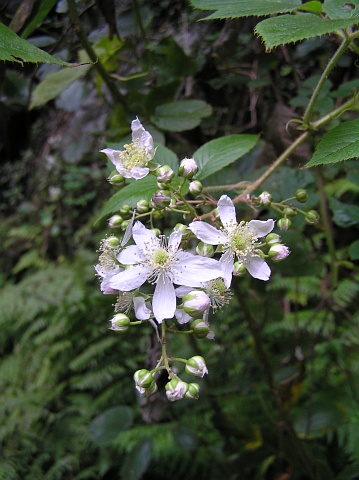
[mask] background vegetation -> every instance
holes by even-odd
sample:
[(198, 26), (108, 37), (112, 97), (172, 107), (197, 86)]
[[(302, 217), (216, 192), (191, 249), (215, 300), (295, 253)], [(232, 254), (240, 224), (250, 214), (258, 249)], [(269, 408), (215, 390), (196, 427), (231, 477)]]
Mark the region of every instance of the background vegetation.
[[(330, 17), (339, 23), (322, 37), (304, 34), (296, 40), (264, 46), (253, 27), (263, 18), (233, 18), (233, 12), (220, 12), (208, 21), (199, 21), (211, 12), (203, 12), (203, 0), (190, 5), (182, 0), (122, 1), (9, 0), (1, 4), (0, 24), (58, 59), (30, 50), (9, 57), (9, 45), (16, 41), (1, 28), (0, 100), (0, 480), (88, 480), (89, 479), (359, 479), (359, 167), (356, 92), (359, 85), (355, 40), (343, 51), (311, 111), (315, 122), (352, 100), (352, 108), (333, 120), (330, 129), (345, 121), (353, 125), (347, 161), (305, 169), (327, 126), (312, 133), (254, 193), (268, 190), (276, 202), (293, 196), (299, 187), (310, 194), (304, 210), (320, 210), (321, 222), (309, 226), (300, 215), (292, 219), (292, 228), (281, 235), (291, 250), (288, 260), (275, 266), (270, 283), (261, 283), (247, 276), (234, 283), (233, 302), (212, 323), (216, 341), (174, 339), (176, 352), (205, 354), (210, 375), (201, 383), (201, 399), (169, 404), (162, 393), (145, 400), (136, 396), (131, 373), (143, 365), (144, 358), (157, 358), (158, 346), (149, 327), (138, 328), (121, 337), (108, 330), (113, 309), (108, 297), (101, 294), (93, 267), (97, 262), (99, 241), (107, 233), (106, 216), (116, 210), (113, 203), (102, 211), (109, 196), (117, 191), (105, 181), (111, 169), (99, 151), (102, 147), (121, 148), (128, 138), (131, 120), (138, 116), (157, 142), (165, 160), (178, 161), (208, 141), (230, 134), (255, 134), (261, 137), (255, 148), (234, 163), (208, 176), (206, 186), (254, 180), (302, 133), (294, 119), (302, 119), (314, 88), (340, 42), (349, 16)], [(171, 228), (180, 219), (163, 216), (161, 229)], [(357, 12), (359, 2), (339, 3), (345, 11)], [(239, 203), (239, 213), (250, 218), (251, 212)], [(279, 219), (281, 215), (272, 211), (261, 212)], [(303, 2), (317, 9), (320, 2)]]

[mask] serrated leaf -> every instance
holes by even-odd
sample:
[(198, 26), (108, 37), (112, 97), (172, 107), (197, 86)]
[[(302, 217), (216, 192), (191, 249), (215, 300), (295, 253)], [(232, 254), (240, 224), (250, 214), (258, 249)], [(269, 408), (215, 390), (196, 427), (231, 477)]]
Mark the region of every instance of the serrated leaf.
[(195, 178), (199, 180), (202, 180), (234, 162), (252, 149), (258, 141), (259, 136), (248, 134), (235, 134), (213, 140), (205, 144), (196, 151), (193, 157), (197, 163), (199, 168), (199, 173)]
[(238, 18), (252, 16), (261, 16), (281, 13), (292, 12), (301, 6), (301, 0), (237, 0), (191, 0), (191, 4), (196, 8), (204, 10), (217, 10), (206, 18), (206, 20), (210, 19), (229, 18)]
[(119, 432), (131, 426), (133, 418), (132, 409), (126, 406), (118, 406), (116, 407), (110, 408), (94, 419), (89, 428), (93, 440), (98, 446), (103, 446), (115, 438)]
[(339, 29), (347, 28), (359, 22), (359, 18), (353, 19), (337, 19), (335, 20), (325, 19), (310, 13), (304, 13), (300, 15), (284, 15), (264, 20), (255, 27), (255, 34), (261, 36), (267, 49), (270, 49), (277, 46), (295, 42), (305, 39), (330, 33)]
[(132, 208), (135, 208), (138, 201), (142, 199), (149, 201), (154, 193), (158, 190), (157, 182), (155, 176), (149, 175), (126, 186), (114, 194), (106, 203), (98, 219), (95, 223), (96, 226), (103, 218), (116, 212), (124, 205), (128, 205)]
[(359, 16), (359, 0), (324, 0), (323, 7), (324, 11), (330, 19), (349, 18), (354, 18)]
[(330, 202), (330, 207), (334, 214), (333, 217), (333, 222), (338, 226), (344, 228), (348, 228), (352, 226), (356, 226), (359, 225), (359, 206), (353, 204), (349, 204), (338, 201), (337, 199), (331, 198), (329, 204)]
[(27, 41), (22, 39), (2, 23), (0, 23), (0, 60), (22, 63), (23, 62), (56, 64), (62, 66), (69, 66), (69, 63), (63, 61), (51, 55), (36, 47)]
[(311, 167), (323, 164), (337, 163), (341, 161), (359, 157), (359, 119), (349, 121), (345, 122), (332, 129), (325, 134), (317, 146), (312, 158), (307, 164), (306, 167)]
[(212, 109), (210, 105), (203, 101), (199, 100), (182, 100), (184, 101), (173, 102), (161, 105), (156, 108), (154, 115), (151, 116), (151, 120), (155, 125), (164, 130), (166, 130), (178, 132), (193, 129), (201, 123), (202, 118), (207, 117), (212, 114)]

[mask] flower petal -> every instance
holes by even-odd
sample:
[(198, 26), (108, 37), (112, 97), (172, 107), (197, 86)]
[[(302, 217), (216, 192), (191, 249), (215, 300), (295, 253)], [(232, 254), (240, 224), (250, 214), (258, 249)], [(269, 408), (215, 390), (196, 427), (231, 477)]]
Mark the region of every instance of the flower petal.
[(160, 275), (158, 279), (153, 297), (152, 304), (153, 312), (156, 319), (161, 324), (163, 320), (173, 318), (176, 307), (176, 299), (175, 290), (173, 285), (171, 281), (164, 275)]
[(151, 310), (146, 306), (145, 300), (143, 297), (139, 296), (135, 296), (133, 299), (134, 310), (135, 312), (135, 317), (139, 320), (145, 320), (149, 319), (151, 314)]
[(220, 265), (221, 265), (223, 274), (222, 275), (225, 284), (227, 288), (229, 288), (231, 284), (232, 278), (234, 261), (234, 257), (230, 250), (227, 250), (221, 257), (219, 261)]
[(192, 287), (182, 286), (175, 288), (176, 296), (179, 298), (181, 298), (188, 293), (190, 293), (193, 289)]
[(110, 161), (117, 167), (118, 164), (121, 163), (120, 160), (120, 155), (121, 151), (115, 150), (108, 148), (100, 150), (101, 153), (105, 153)]
[(120, 252), (117, 256), (117, 260), (124, 265), (128, 265), (135, 264), (139, 263), (143, 257), (141, 253), (141, 251), (137, 245), (130, 245)]
[(265, 261), (260, 257), (256, 255), (248, 256), (242, 260), (246, 268), (252, 277), (265, 281), (269, 280), (270, 275), (271, 271), (269, 267)]
[(172, 247), (173, 250), (178, 250), (178, 248), (181, 242), (182, 238), (182, 233), (179, 231), (175, 231), (170, 234), (168, 242), (168, 246)]
[(132, 139), (134, 143), (138, 142), (140, 146), (145, 148), (153, 159), (154, 154), (153, 139), (150, 133), (145, 130), (138, 118), (134, 119), (131, 124), (132, 135)]
[(223, 275), (221, 266), (217, 260), (198, 256), (190, 255), (186, 258), (182, 259), (180, 263), (176, 265), (172, 268), (173, 280), (175, 284), (187, 286), (198, 287), (203, 286), (203, 282), (222, 277)]
[(175, 316), (179, 324), (183, 324), (187, 323), (191, 320), (193, 320), (193, 318), (182, 309), (177, 308), (175, 311)]
[(229, 228), (237, 225), (235, 208), (233, 203), (231, 199), (226, 195), (222, 195), (219, 200), (217, 205), (218, 209), (218, 213), (222, 223), (226, 228)]
[(149, 245), (158, 246), (159, 248), (159, 241), (155, 234), (152, 230), (146, 228), (140, 221), (136, 221), (134, 225), (132, 230), (132, 234), (133, 238), (137, 245), (142, 251), (148, 249)]
[(227, 237), (220, 231), (211, 225), (205, 222), (200, 221), (196, 221), (189, 224), (188, 228), (195, 234), (197, 238), (206, 243), (213, 245), (217, 245), (222, 244), (227, 242)]
[(256, 220), (252, 220), (247, 223), (251, 229), (254, 233), (255, 237), (260, 238), (265, 236), (273, 230), (274, 226), (275, 223), (273, 219), (269, 219), (265, 221)]
[(134, 290), (140, 286), (146, 281), (148, 273), (151, 271), (142, 265), (136, 265), (112, 277), (109, 282), (110, 287), (120, 291), (129, 291)]
[(130, 171), (130, 177), (124, 177), (127, 178), (133, 178), (137, 180), (144, 178), (149, 172), (149, 168), (145, 167), (132, 167)]

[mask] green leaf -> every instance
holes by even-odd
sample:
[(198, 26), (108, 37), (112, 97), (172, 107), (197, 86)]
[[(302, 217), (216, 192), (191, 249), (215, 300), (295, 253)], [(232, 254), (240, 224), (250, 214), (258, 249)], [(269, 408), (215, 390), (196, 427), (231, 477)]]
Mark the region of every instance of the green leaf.
[(294, 11), (301, 6), (301, 0), (237, 0), (191, 0), (191, 4), (196, 8), (204, 10), (216, 10), (216, 12), (207, 17), (206, 20), (210, 19), (229, 18), (237, 18), (251, 16), (261, 16)]
[(116, 212), (124, 205), (128, 205), (133, 208), (135, 208), (138, 201), (142, 199), (149, 201), (154, 193), (158, 190), (157, 182), (155, 176), (149, 175), (141, 179), (129, 184), (117, 192), (108, 200), (95, 224), (96, 226), (100, 221), (100, 220)]
[(320, 1), (314, 0), (312, 1), (310, 1), (302, 5), (300, 8), (301, 11), (305, 11), (319, 14), (320, 13), (322, 12), (322, 4)]
[(121, 478), (128, 480), (140, 480), (142, 476), (147, 469), (150, 463), (152, 456), (152, 438), (148, 436), (140, 440), (126, 457), (122, 464), (121, 471)]
[(182, 100), (184, 101), (173, 102), (158, 106), (155, 110), (155, 114), (151, 116), (151, 121), (157, 126), (162, 129), (177, 132), (193, 129), (201, 123), (202, 118), (210, 116), (212, 112), (211, 106), (205, 102), (200, 100)]
[(257, 135), (245, 134), (238, 134), (234, 135), (231, 135), (210, 141), (205, 144), (197, 150), (193, 156), (199, 167), (199, 172), (195, 179), (202, 180), (234, 162), (252, 149), (257, 143), (259, 138)]
[(101, 446), (105, 445), (116, 437), (120, 431), (127, 429), (131, 426), (133, 418), (132, 409), (126, 406), (118, 406), (109, 409), (94, 419), (89, 428), (93, 440), (97, 445)]
[(59, 95), (77, 80), (84, 76), (93, 65), (87, 64), (89, 65), (83, 65), (73, 68), (68, 67), (52, 73), (48, 74), (40, 84), (34, 89), (31, 100), (30, 109), (41, 106), (45, 104)]
[(348, 250), (349, 256), (351, 260), (359, 260), (359, 240), (355, 240), (349, 247)]
[(33, 19), (30, 22), (25, 28), (21, 35), (21, 38), (27, 38), (41, 23), (46, 17), (50, 11), (54, 6), (55, 5), (57, 0), (43, 0), (40, 4), (37, 12)]
[(359, 130), (359, 119), (349, 121), (345, 122), (332, 129), (325, 134), (317, 146), (312, 158), (307, 164), (306, 167), (311, 167), (323, 164), (328, 164), (359, 157), (359, 138), (358, 134)]
[(24, 62), (57, 64), (63, 66), (68, 66), (68, 63), (58, 59), (38, 48), (27, 41), (22, 39), (2, 23), (0, 23), (0, 60), (16, 62), (20, 63)]
[(324, 11), (330, 19), (349, 18), (354, 18), (359, 16), (359, 0), (325, 0), (323, 4), (323, 9)]
[(334, 214), (333, 218), (333, 222), (340, 227), (346, 228), (359, 225), (359, 206), (352, 204), (347, 204), (339, 201), (333, 198), (331, 198), (329, 203), (332, 210)]
[(341, 19), (331, 20), (325, 19), (310, 13), (306, 13), (299, 15), (284, 15), (264, 20), (255, 27), (255, 33), (261, 36), (267, 49), (282, 45), (325, 34), (341, 29), (349, 27), (356, 23), (359, 23), (359, 18), (355, 18), (356, 22), (352, 21), (355, 19)]

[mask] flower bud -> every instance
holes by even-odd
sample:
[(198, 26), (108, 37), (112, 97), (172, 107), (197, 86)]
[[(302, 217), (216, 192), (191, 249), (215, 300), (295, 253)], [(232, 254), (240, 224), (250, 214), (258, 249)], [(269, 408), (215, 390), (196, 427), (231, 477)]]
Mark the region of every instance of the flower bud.
[(130, 320), (127, 315), (120, 313), (114, 316), (111, 320), (111, 325), (110, 329), (115, 331), (119, 333), (125, 333), (128, 329), (130, 324)]
[(258, 198), (260, 204), (264, 206), (268, 206), (271, 205), (272, 200), (272, 196), (269, 192), (265, 191), (261, 193)]
[(169, 206), (171, 202), (171, 193), (167, 190), (158, 190), (152, 197), (151, 201), (154, 207), (160, 209), (165, 208)]
[(181, 223), (177, 223), (173, 229), (173, 231), (178, 231), (182, 233), (182, 234), (186, 234), (188, 232), (187, 227), (187, 225)]
[(305, 222), (310, 225), (313, 225), (318, 223), (320, 219), (320, 217), (317, 211), (313, 210), (309, 210), (305, 215)]
[(108, 221), (108, 225), (111, 229), (115, 229), (120, 228), (123, 221), (123, 217), (119, 215), (113, 215)]
[(288, 218), (282, 218), (278, 220), (277, 224), (279, 229), (282, 231), (286, 232), (291, 226), (291, 220)]
[(188, 389), (188, 383), (184, 382), (178, 378), (172, 378), (165, 386), (167, 398), (171, 401), (175, 401), (183, 399)]
[(286, 207), (283, 211), (284, 216), (287, 217), (292, 218), (296, 216), (297, 214), (296, 210), (292, 209), (294, 208)]
[(214, 253), (214, 248), (212, 245), (204, 243), (205, 242), (199, 242), (196, 248), (196, 253), (201, 256), (210, 258), (213, 257)]
[(132, 220), (126, 220), (122, 222), (121, 226), (121, 230), (124, 231), (126, 230), (131, 221)]
[(190, 179), (196, 174), (198, 170), (198, 166), (193, 158), (186, 158), (181, 161), (178, 172), (179, 175), (185, 178)]
[(124, 204), (126, 205), (121, 205), (123, 206), (119, 209), (119, 213), (123, 216), (127, 216), (131, 215), (131, 209), (130, 205)]
[(279, 235), (275, 233), (271, 233), (267, 235), (265, 239), (267, 245), (270, 246), (275, 244), (280, 243), (281, 240)]
[(236, 276), (244, 276), (246, 273), (246, 268), (244, 264), (242, 262), (236, 261), (233, 266), (233, 275)]
[(195, 196), (200, 194), (202, 192), (203, 188), (203, 186), (201, 182), (197, 180), (193, 180), (195, 181), (190, 182), (189, 188), (189, 192), (193, 195)]
[(152, 395), (158, 391), (158, 388), (156, 382), (153, 380), (152, 384), (148, 387), (146, 388), (136, 385), (136, 389), (139, 393), (141, 396), (146, 398)]
[(113, 170), (115, 171), (112, 171), (107, 180), (109, 181), (109, 183), (115, 186), (120, 187), (124, 186), (125, 182), (125, 178), (116, 171), (118, 170)]
[(289, 254), (290, 253), (289, 248), (284, 245), (278, 243), (271, 246), (268, 252), (269, 257), (273, 260), (273, 261), (278, 262), (285, 259)]
[(202, 317), (203, 313), (209, 308), (210, 304), (210, 299), (208, 295), (204, 292), (200, 290), (193, 290), (193, 291), (183, 296), (183, 310), (194, 318)]
[(112, 235), (106, 239), (105, 242), (111, 247), (118, 247), (120, 245), (120, 241), (116, 236)]
[(199, 384), (195, 383), (190, 383), (189, 382), (187, 391), (185, 395), (185, 398), (192, 399), (196, 399), (196, 401), (199, 397), (199, 392), (200, 388)]
[(160, 229), (156, 228), (153, 228), (151, 229), (153, 233), (154, 233), (156, 237), (158, 237), (162, 234), (161, 233)]
[(141, 214), (143, 213), (147, 213), (149, 210), (150, 206), (148, 201), (144, 199), (143, 199), (139, 201), (138, 201), (136, 205), (136, 211)]
[(169, 165), (163, 165), (165, 166), (161, 166), (156, 169), (155, 173), (157, 177), (157, 181), (164, 184), (167, 184), (171, 182), (175, 175), (174, 171), (172, 169)]
[(185, 369), (186, 373), (190, 375), (199, 377), (203, 378), (204, 374), (208, 374), (208, 370), (206, 366), (204, 358), (200, 356), (192, 356), (187, 362)]
[(151, 387), (154, 381), (153, 377), (150, 371), (146, 369), (142, 369), (137, 371), (136, 371), (133, 376), (133, 377), (137, 387), (138, 386), (143, 388), (147, 388)]
[(194, 336), (199, 339), (206, 338), (209, 333), (210, 333), (210, 329), (208, 325), (205, 321), (204, 321), (200, 319), (193, 321), (191, 327), (193, 331)]
[(163, 209), (161, 210), (153, 210), (152, 212), (152, 216), (154, 220), (158, 220), (162, 218), (164, 215), (164, 211)]
[(305, 203), (308, 199), (308, 195), (306, 190), (304, 189), (298, 189), (295, 193), (295, 197), (297, 201), (301, 203)]

